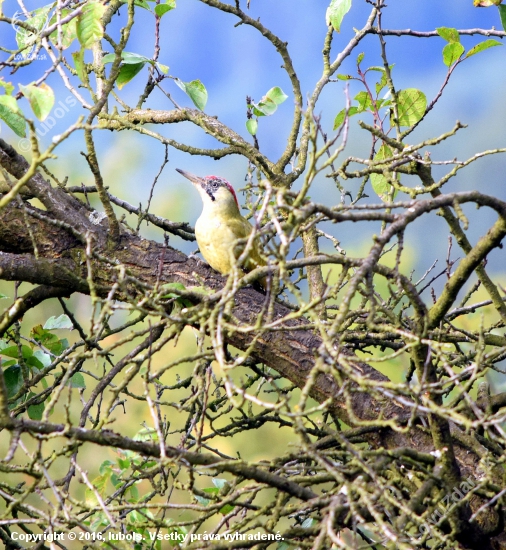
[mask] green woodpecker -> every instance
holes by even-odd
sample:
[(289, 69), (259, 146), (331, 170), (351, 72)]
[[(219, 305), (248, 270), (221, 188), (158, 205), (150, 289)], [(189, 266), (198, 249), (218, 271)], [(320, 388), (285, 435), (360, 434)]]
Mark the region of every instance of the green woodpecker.
[[(248, 238), (253, 229), (250, 223), (241, 215), (236, 195), (234, 190), (230, 183), (223, 178), (212, 175), (204, 177), (199, 177), (180, 169), (176, 169), (179, 173), (192, 182), (199, 193), (203, 203), (203, 210), (195, 225), (195, 235), (200, 250), (204, 258), (212, 268), (222, 274), (229, 274), (232, 270), (234, 264), (244, 249), (245, 244), (238, 245), (237, 240)], [(248, 272), (259, 266), (266, 265), (259, 253), (257, 244), (255, 240), (243, 265), (243, 269)], [(259, 283), (266, 289), (266, 279), (262, 278)]]

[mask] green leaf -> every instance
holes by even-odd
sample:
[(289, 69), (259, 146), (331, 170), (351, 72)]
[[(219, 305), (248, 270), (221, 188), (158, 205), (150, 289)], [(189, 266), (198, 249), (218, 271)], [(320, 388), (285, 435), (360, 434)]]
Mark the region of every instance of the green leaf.
[(1, 95), (0, 98), (0, 103), (6, 107), (8, 107), (12, 112), (17, 113), (21, 113), (21, 111), (18, 105), (16, 100), (13, 96), (9, 95)]
[(65, 339), (60, 339), (54, 334), (45, 329), (40, 325), (38, 325), (33, 327), (30, 333), (30, 336), (46, 348), (53, 354), (58, 355), (65, 349), (66, 343)]
[(137, 510), (133, 510), (126, 515), (126, 520), (130, 525), (134, 526), (137, 524), (143, 524), (146, 520), (145, 516), (139, 511)]
[(489, 7), (493, 5), (498, 5), (504, 0), (474, 0), (474, 2), (473, 3), (475, 7)]
[(208, 97), (207, 91), (205, 87), (200, 80), (194, 80), (186, 85), (186, 92), (189, 96), (197, 108), (203, 111), (206, 105)]
[(338, 32), (340, 32), (340, 28), (344, 17), (350, 9), (352, 4), (351, 0), (332, 0), (326, 12), (326, 24), (331, 26)]
[[(0, 354), (8, 357), (17, 358), (19, 357), (19, 353), (18, 346), (14, 345), (15, 346), (10, 346), (1, 350), (0, 349)], [(22, 358), (27, 359), (33, 355), (31, 348), (25, 345), (21, 345)]]
[(270, 116), (277, 110), (277, 106), (284, 102), (288, 97), (282, 90), (280, 87), (273, 87), (267, 92), (257, 104), (252, 103), (253, 110), (253, 114), (258, 117), (263, 116)]
[(39, 31), (41, 31), (47, 23), (48, 15), (51, 10), (54, 6), (54, 3), (50, 3), (50, 4), (34, 10), (32, 17), (26, 20), (26, 23), (33, 27)]
[(14, 87), (11, 83), (7, 82), (4, 81), (3, 78), (0, 78), (0, 87), (3, 88), (4, 88), (6, 94), (8, 95), (12, 95), (13, 90), (14, 92)]
[(457, 42), (452, 42), (448, 44), (443, 48), (443, 60), (445, 65), (449, 67), (453, 65), (461, 56), (465, 50), (464, 46)]
[(44, 368), (44, 364), (34, 355), (33, 355), (25, 359), (26, 364), (32, 367), (35, 367), (35, 370), (38, 371), (42, 370)]
[(481, 52), (492, 47), (498, 46), (502, 46), (502, 43), (496, 40), (492, 39), (488, 39), (478, 44), (469, 50), (466, 56), (466, 58), (471, 57), (471, 56)]
[(427, 100), (425, 94), (421, 91), (417, 89), (406, 89), (400, 91), (397, 95), (397, 107), (399, 119), (398, 123), (401, 126), (410, 126), (416, 123), (424, 116), (427, 104)]
[(188, 95), (194, 104), (197, 108), (203, 111), (207, 102), (208, 95), (205, 87), (200, 80), (194, 80), (188, 83), (182, 81), (176, 78), (175, 81), (178, 86)]
[(7, 397), (10, 398), (16, 395), (21, 388), (23, 384), (23, 378), (20, 366), (16, 364), (4, 370), (3, 374), (6, 388), (7, 388)]
[(163, 292), (167, 291), (167, 293), (162, 295), (162, 298), (179, 298), (181, 294), (177, 293), (171, 292), (171, 290), (185, 291), (186, 289), (185, 285), (181, 283), (169, 283), (162, 285), (161, 289)]
[(20, 137), (26, 137), (26, 122), (23, 116), (20, 114), (21, 112), (14, 97), (7, 95), (0, 95), (0, 117), (15, 134)]
[[(372, 187), (375, 192), (382, 200), (386, 202), (390, 198), (389, 194), (391, 190), (391, 184), (383, 174), (373, 173), (371, 176), (371, 183)], [(374, 157), (374, 161), (380, 161), (392, 157), (392, 151), (388, 145), (383, 144), (377, 153)]]
[(49, 366), (51, 363), (51, 357), (46, 353), (40, 350), (38, 350), (34, 352), (34, 358), (35, 358), (45, 367)]
[(258, 104), (254, 104), (253, 113), (257, 116), (269, 116), (273, 114), (277, 110), (277, 106), (275, 102), (270, 99), (265, 97)]
[(159, 4), (155, 6), (154, 10), (156, 15), (161, 18), (164, 14), (174, 9), (165, 4)]
[(55, 99), (53, 90), (45, 83), (41, 83), (38, 87), (33, 84), (30, 84), (26, 86), (19, 85), (21, 91), (28, 100), (36, 117), (41, 121), (45, 120), (50, 113), (54, 105)]
[(102, 474), (106, 473), (111, 471), (113, 466), (115, 466), (115, 462), (114, 462), (110, 460), (104, 460), (106, 461), (102, 462), (99, 468), (99, 473)]
[(318, 523), (316, 519), (310, 517), (305, 519), (301, 526), (304, 529), (308, 529), (317, 524)]
[(212, 483), (213, 481), (214, 486), (220, 490), (224, 489), (225, 487), (229, 487), (229, 483), (226, 479), (218, 478), (212, 478)]
[(111, 477), (111, 481), (114, 486), (117, 487), (122, 483), (122, 481), (121, 479), (116, 473), (112, 472)]
[(383, 107), (391, 105), (391, 100), (389, 99), (380, 99), (376, 100), (376, 107), (378, 110)]
[(7, 296), (2, 293), (0, 293), (0, 299), (6, 299), (9, 297)]
[(78, 16), (76, 29), (77, 31), (77, 36), (83, 48), (90, 49), (96, 42), (101, 40), (103, 36), (104, 30), (101, 19), (105, 11), (105, 6), (97, 1), (90, 1), (85, 3), (81, 14)]
[[(141, 7), (151, 12), (149, 4), (144, 0), (134, 0), (134, 5), (137, 6)], [(128, 0), (120, 0), (122, 4), (123, 3), (128, 3)]]
[[(211, 501), (210, 500), (205, 498), (198, 495), (194, 495), (195, 499), (202, 505), (204, 506), (208, 506)], [(206, 489), (203, 490), (206, 491)]]
[(502, 26), (505, 31), (506, 31), (506, 5), (505, 5), (502, 4), (497, 6), (498, 8)]
[(72, 375), (67, 383), (67, 386), (73, 388), (84, 388), (85, 390), (86, 386), (85, 381), (83, 375), (79, 372), (77, 372)]
[(174, 0), (167, 0), (165, 1), (167, 2), (156, 5), (154, 9), (156, 15), (161, 18), (164, 14), (176, 8), (176, 1)]
[(365, 55), (365, 53), (364, 52), (360, 53), (357, 57), (357, 63), (356, 61), (357, 67), (361, 63)]
[(235, 506), (231, 504), (226, 504), (219, 509), (219, 513), (225, 516), (234, 510)]
[(126, 470), (130, 468), (131, 462), (129, 459), (118, 458), (117, 461), (118, 464), (121, 470)]
[(337, 79), (345, 81), (350, 80), (354, 78), (352, 75), (337, 74)]
[(68, 316), (63, 314), (58, 317), (53, 316), (48, 319), (43, 327), (44, 330), (64, 329), (68, 329), (72, 330), (74, 327), (72, 322)]
[[(139, 492), (137, 486), (133, 485), (131, 485), (130, 488), (130, 494), (133, 499), (137, 502), (139, 499)], [(140, 521), (143, 521), (144, 518), (141, 518)]]
[[(41, 420), (43, 415), (44, 409), (44, 404), (42, 401), (41, 403), (30, 405), (27, 410), (29, 418), (33, 420)], [(26, 399), (30, 399), (36, 395), (32, 392), (31, 391)]]
[[(121, 64), (135, 64), (148, 62), (152, 63), (152, 60), (142, 55), (130, 52), (123, 51), (121, 54)], [(103, 64), (113, 63), (116, 58), (116, 53), (112, 53), (105, 55), (102, 59)]]
[(280, 87), (273, 87), (266, 93), (265, 98), (267, 98), (274, 102), (277, 106), (283, 103), (288, 97), (282, 90)]
[[(346, 108), (340, 111), (337, 115), (334, 120), (333, 130), (336, 130), (341, 126), (345, 119), (346, 113)], [(350, 117), (358, 113), (359, 111), (357, 107), (353, 106), (349, 108), (348, 113), (348, 117)]]
[[(226, 480), (217, 479), (213, 479), (213, 483), (215, 484), (215, 487), (204, 488), (203, 491), (208, 494), (218, 496), (222, 487), (219, 487), (222, 481), (224, 487), (229, 484)], [(221, 507), (219, 511), (222, 515), (226, 515), (232, 511), (236, 507), (230, 504), (227, 504)], [(195, 497), (200, 504), (207, 506), (211, 501), (203, 497), (195, 496)]]
[(379, 94), (383, 88), (387, 85), (387, 75), (384, 71), (379, 82), (377, 82), (375, 86), (376, 94)]
[[(121, 89), (137, 75), (142, 69), (145, 63), (155, 64), (152, 60), (140, 54), (129, 52), (121, 52), (121, 68), (116, 83), (119, 89)], [(116, 53), (111, 53), (104, 56), (102, 60), (103, 64), (113, 63), (116, 58)], [(168, 67), (163, 65), (157, 64), (162, 72), (168, 72)]]
[[(47, 23), (48, 15), (54, 4), (51, 4), (37, 9), (32, 12), (33, 16), (25, 20), (25, 23), (35, 29), (38, 32), (34, 33), (22, 27), (16, 27), (16, 40), (18, 48), (22, 49), (35, 43), (38, 37), (38, 35), (45, 25)], [(22, 52), (23, 58), (27, 59), (32, 52), (29, 49)]]
[(368, 92), (364, 91), (360, 91), (354, 98), (358, 103), (358, 111), (359, 113), (364, 111), (372, 107), (372, 101), (370, 96)]
[(155, 461), (147, 461), (149, 462), (145, 462), (140, 465), (140, 468), (145, 469), (149, 469), (155, 466), (158, 463)]
[(86, 82), (86, 75), (84, 61), (84, 50), (82, 47), (79, 51), (71, 53), (73, 58), (76, 71), (79, 78), (83, 83)]
[[(68, 48), (71, 44), (77, 37), (77, 18), (75, 17), (68, 22), (61, 26), (61, 47), (64, 49)], [(58, 44), (59, 34), (59, 30), (57, 27), (54, 32), (50, 34), (50, 38), (54, 44)], [(61, 19), (62, 19), (71, 13), (72, 10), (68, 9), (62, 9), (61, 12)], [(57, 18), (55, 14), (50, 20), (49, 25), (57, 24)]]
[(93, 479), (91, 483), (95, 489), (95, 492), (87, 487), (85, 491), (85, 496), (86, 504), (90, 506), (96, 506), (99, 504), (97, 496), (97, 492), (101, 497), (104, 497), (106, 493), (107, 484), (111, 475), (111, 471), (106, 471), (105, 473)]
[(155, 428), (146, 427), (148, 428), (143, 428), (137, 432), (133, 439), (137, 441), (158, 441), (158, 434)]
[[(371, 68), (367, 70), (381, 70), (382, 74), (380, 80), (375, 85), (376, 94), (378, 95), (381, 91), (388, 83), (387, 78), (387, 74), (386, 70), (382, 67), (371, 67)], [(394, 64), (392, 64), (388, 66), (390, 71), (394, 68)]]
[(121, 66), (120, 71), (116, 80), (117, 89), (121, 89), (137, 75), (141, 71), (145, 64), (143, 61), (142, 63), (132, 64), (125, 64)]
[[(110, 63), (114, 62), (116, 55), (115, 53), (111, 53), (104, 55), (102, 58), (102, 62), (104, 65)], [(127, 53), (126, 52), (122, 52), (121, 56), (123, 59), (123, 54)]]
[(460, 36), (457, 30), (458, 29), (446, 27), (438, 27), (440, 28), (436, 28), (437, 33), (445, 40), (450, 43), (459, 43), (460, 41)]
[(251, 118), (246, 121), (246, 127), (248, 131), (252, 136), (256, 135), (258, 128), (258, 121), (255, 119)]
[(168, 74), (169, 70), (169, 67), (160, 63), (157, 62), (156, 65), (159, 70), (164, 74)]

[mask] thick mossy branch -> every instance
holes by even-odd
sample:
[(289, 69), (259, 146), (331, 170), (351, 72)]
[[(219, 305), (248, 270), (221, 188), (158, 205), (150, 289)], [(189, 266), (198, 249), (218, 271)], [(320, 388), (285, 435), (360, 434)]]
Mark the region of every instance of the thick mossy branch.
[[(70, 195), (59, 192), (59, 190), (52, 188), (38, 171), (29, 180), (26, 184), (26, 188), (30, 191), (33, 196), (39, 199), (47, 210), (59, 220), (72, 224), (75, 230), (85, 235), (87, 231), (93, 228), (87, 216), (87, 212), (83, 204)], [(20, 155), (8, 144), (4, 140), (0, 139), (0, 165), (8, 172), (18, 180), (22, 178), (29, 169), (30, 165), (22, 155)]]
[(161, 142), (170, 142), (170, 145), (190, 153), (219, 158), (227, 154), (241, 154), (247, 158), (265, 172), (274, 182), (279, 178), (283, 178), (283, 174), (278, 172), (275, 165), (271, 162), (252, 145), (247, 142), (239, 135), (222, 123), (218, 119), (195, 109), (183, 108), (175, 110), (167, 111), (145, 110), (135, 109), (121, 115), (100, 113), (100, 124), (102, 128), (121, 130), (126, 128), (135, 129), (137, 125), (152, 124), (167, 124), (183, 122), (191, 122), (201, 128), (208, 134), (220, 142), (228, 146), (228, 148), (215, 150), (197, 149), (160, 136)]
[[(11, 432), (37, 434), (43, 436), (55, 436), (60, 435), (72, 441), (93, 443), (95, 445), (137, 452), (145, 456), (161, 458), (160, 444), (143, 441), (139, 441), (128, 438), (109, 430), (102, 430), (98, 431), (72, 427), (61, 424), (55, 424), (24, 419), (16, 419), (5, 415), (5, 408), (2, 409), (2, 395), (5, 395), (1, 386), (4, 378), (0, 377), (0, 429), (6, 429)], [(214, 455), (209, 454), (195, 453), (181, 449), (165, 446), (165, 455), (168, 460), (212, 469), (218, 472), (229, 472), (247, 479), (255, 480), (285, 492), (292, 496), (306, 501), (317, 497), (316, 493), (300, 485), (282, 477), (241, 461), (221, 460)]]
[[(218, 290), (225, 280), (205, 266), (168, 247), (130, 235), (123, 235), (122, 245), (110, 258), (110, 264), (95, 261), (96, 289), (105, 296), (118, 278), (118, 265), (126, 266), (126, 284), (118, 286), (115, 299), (131, 299), (139, 282), (153, 287), (160, 276), (154, 266), (162, 265), (161, 282), (182, 282), (188, 288), (203, 283), (209, 288)], [(308, 323), (303, 319), (292, 319), (283, 323), (283, 331), (262, 331), (259, 336), (249, 332), (233, 331), (227, 337), (229, 343), (239, 349), (247, 349), (255, 338), (254, 356), (277, 371), (298, 386), (304, 387), (315, 365), (314, 350), (321, 346), (321, 339), (306, 327)], [(68, 292), (90, 292), (85, 280), (86, 272), (82, 263), (83, 245), (78, 240), (74, 241), (74, 251), (69, 253), (68, 233), (62, 228), (54, 229), (48, 221), (36, 220), (36, 235), (47, 233), (51, 229), (54, 246), (50, 252), (56, 257), (36, 260), (31, 254), (21, 255), (4, 252), (0, 254), (1, 277), (10, 280), (25, 280), (29, 282), (46, 284), (50, 281)], [(310, 392), (317, 401), (323, 402), (331, 399), (330, 406), (346, 423), (352, 423), (352, 417), (374, 423), (374, 419), (390, 419), (401, 425), (410, 418), (411, 411), (392, 403), (378, 403), (370, 394), (367, 388), (351, 394), (351, 402), (340, 394), (339, 387), (332, 375), (320, 374), (316, 378)], [(263, 308), (265, 296), (250, 288), (245, 288), (235, 293), (235, 306), (233, 312), (238, 326), (254, 325)], [(371, 442), (379, 443), (389, 448), (412, 446), (412, 435), (384, 428), (379, 432), (371, 434)], [(374, 380), (376, 384), (387, 383), (388, 379), (363, 362), (359, 362), (353, 355), (344, 356), (346, 361), (356, 365), (366, 379)], [(24, 230), (13, 215), (3, 218), (9, 222), (6, 231), (14, 232), (28, 244), (30, 240), (23, 234)], [(416, 448), (423, 453), (433, 450), (431, 439), (422, 433), (418, 433)], [(274, 319), (292, 318), (292, 312), (280, 305), (276, 305), (272, 314)], [(462, 465), (470, 463), (467, 451), (458, 447), (456, 453)], [(60, 257), (65, 250), (68, 257), (64, 259)], [(99, 226), (96, 231), (104, 231)], [(342, 261), (351, 261), (343, 257)]]

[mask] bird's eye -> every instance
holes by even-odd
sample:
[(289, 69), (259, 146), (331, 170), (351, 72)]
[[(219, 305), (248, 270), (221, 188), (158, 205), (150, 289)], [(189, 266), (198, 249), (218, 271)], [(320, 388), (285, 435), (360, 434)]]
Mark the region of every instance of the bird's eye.
[(218, 184), (216, 181), (212, 183), (213, 188), (216, 189), (218, 188)]

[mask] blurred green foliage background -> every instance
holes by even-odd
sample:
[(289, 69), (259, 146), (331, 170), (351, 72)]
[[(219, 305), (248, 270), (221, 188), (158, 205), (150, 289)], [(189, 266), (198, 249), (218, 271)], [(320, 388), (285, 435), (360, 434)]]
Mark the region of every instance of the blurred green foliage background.
[[(194, 0), (178, 0), (177, 8), (162, 19), (160, 61), (170, 67), (170, 73), (186, 81), (200, 78), (210, 94), (206, 112), (217, 117), (249, 140), (245, 126), (247, 94), (258, 100), (271, 86), (281, 86), (287, 94), (291, 88), (275, 51), (261, 36), (245, 26), (234, 27), (235, 20)], [(460, 65), (438, 105), (410, 138), (412, 143), (450, 131), (457, 119), (469, 126), (433, 150), (432, 160), (465, 159), (480, 151), (505, 145), (504, 48), (494, 48)], [(251, 13), (287, 42), (305, 94), (310, 93), (322, 70), (321, 53), (328, 0), (251, 0)], [(135, 205), (147, 203), (150, 188), (164, 158), (164, 146), (135, 132), (101, 132), (97, 138), (102, 174), (110, 192)], [(245, 159), (231, 155), (218, 162), (191, 156), (171, 148), (167, 166), (155, 189), (150, 212), (172, 220), (194, 223), (201, 209), (196, 193), (175, 171), (176, 167), (202, 175), (214, 173), (226, 177), (238, 189), (243, 187), (247, 166)], [(384, 15), (383, 28), (429, 30), (439, 26), (465, 28), (501, 26), (495, 9), (475, 9), (470, 0), (392, 0)], [(389, 61), (394, 64), (393, 75), (397, 88), (415, 87), (424, 91), (429, 100), (436, 95), (447, 73), (440, 54), (445, 42), (439, 38), (387, 38)], [(417, 280), (436, 259), (443, 270), (448, 244), (446, 223), (434, 213), (408, 229), (402, 267)], [(256, 430), (242, 433), (233, 439), (217, 437), (220, 452), (258, 462), (290, 448), (292, 432), (267, 423)], [(445, 188), (446, 192), (473, 189), (506, 198), (504, 157), (492, 155), (461, 172)], [(48, 164), (58, 178), (68, 177), (68, 185), (93, 185), (93, 179), (80, 152), (84, 150), (82, 135), (75, 134), (57, 150), (58, 158)], [(274, 116), (262, 119), (258, 137), (262, 151), (275, 159), (283, 150), (290, 126), (293, 107), (289, 98)], [(365, 256), (373, 234), (381, 230), (378, 224), (328, 226), (349, 256)], [(130, 437), (152, 422), (145, 403), (129, 397), (123, 406), (116, 409), (116, 422), (109, 428)], [(127, 50), (151, 57), (153, 49), (152, 15), (137, 9), (138, 19)], [(155, 128), (165, 136), (199, 147), (216, 146), (211, 138), (188, 123)], [(323, 126), (330, 132), (334, 117), (345, 105), (344, 83), (338, 82), (323, 94), (320, 106)], [(173, 360), (196, 352), (195, 335), (187, 328), (176, 344), (169, 343), (150, 367), (154, 370)], [(332, 47), (336, 53), (353, 34), (353, 27), (361, 28), (370, 7), (365, 1), (356, 1)], [(29, 312), (22, 320), (21, 331), (26, 335), (33, 327), (62, 312), (58, 301), (52, 300)], [(346, 155), (367, 157), (371, 145), (367, 135), (352, 119)], [(40, 126), (42, 144), (47, 144), (84, 113), (76, 104), (50, 128)], [(312, 200), (337, 205), (341, 197), (331, 179), (318, 178), (310, 193)], [(66, 302), (82, 325), (89, 326), (91, 312), (90, 297), (75, 294)], [(90, 479), (97, 477), (103, 460), (117, 460), (112, 451), (99, 452), (93, 447), (83, 465)], [(491, 213), (463, 208), (470, 220), (470, 234), (475, 239), (489, 226)], [(489, 272), (506, 286), (506, 264), (503, 251), (496, 250), (489, 259)], [(15, 85), (31, 82), (45, 69), (44, 60), (8, 77)], [(194, 365), (185, 363), (164, 373), (160, 383), (170, 385), (191, 376)], [(130, 104), (144, 88), (147, 68), (118, 94)], [(364, 41), (364, 66), (380, 64), (376, 37), (371, 35)], [(403, 379), (405, 367), (401, 359), (377, 367), (397, 382)], [(1, 308), (9, 307), (15, 296), (15, 284), (0, 281)], [(55, 73), (47, 80), (56, 92), (56, 104), (70, 96)], [(166, 97), (155, 91), (148, 107), (155, 109), (173, 109)], [(190, 254), (197, 246), (170, 235), (170, 245)], [(162, 230), (143, 223), (142, 235), (163, 242)], [(91, 378), (102, 376), (104, 360), (85, 364)], [(76, 422), (81, 405), (75, 388), (68, 415)], [(174, 407), (167, 407), (167, 417), (175, 430), (183, 420)], [(180, 105), (191, 105), (189, 99), (174, 84), (171, 94)], [(2, 124), (1, 136), (16, 147), (19, 139)], [(111, 320), (111, 326), (127, 321), (128, 312), (119, 310)], [(348, 58), (340, 72), (355, 74), (355, 58)], [(4, 1), (3, 11), (10, 16), (17, 9), (14, 0)], [(462, 37), (466, 49), (478, 42), (480, 37)], [(8, 452), (8, 436), (0, 438), (0, 454)], [(50, 420), (62, 422), (66, 411), (59, 409)], [(1, 36), (2, 45), (13, 47), (13, 36)], [(59, 461), (49, 465), (50, 473), (58, 478)], [(120, 357), (136, 344), (135, 339), (122, 346)], [(75, 331), (64, 332), (71, 344), (79, 338)], [(361, 90), (352, 81), (349, 92), (352, 97)], [(356, 182), (343, 184), (355, 196)], [(23, 282), (17, 292), (26, 293), (31, 286)], [(41, 6), (40, 2), (27, 2), (28, 9)], [(497, 374), (496, 389), (506, 384)], [(42, 445), (62, 445), (61, 440), (49, 441)], [(140, 379), (133, 392), (143, 393)], [(179, 433), (168, 443), (178, 446)], [(370, 190), (368, 202), (378, 201)], [(135, 226), (137, 220), (127, 215), (127, 221)], [(89, 388), (82, 391), (84, 400), (91, 393)], [(485, 294), (477, 293), (475, 300), (486, 299)], [(482, 312), (466, 319), (475, 322)], [(207, 475), (201, 487), (209, 486)], [(336, 267), (330, 277), (337, 278)], [(395, 259), (394, 252), (386, 263)], [(97, 200), (89, 198), (99, 208)]]

